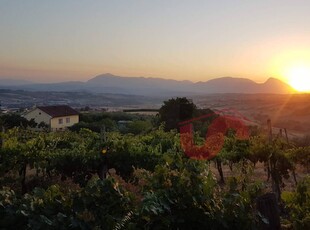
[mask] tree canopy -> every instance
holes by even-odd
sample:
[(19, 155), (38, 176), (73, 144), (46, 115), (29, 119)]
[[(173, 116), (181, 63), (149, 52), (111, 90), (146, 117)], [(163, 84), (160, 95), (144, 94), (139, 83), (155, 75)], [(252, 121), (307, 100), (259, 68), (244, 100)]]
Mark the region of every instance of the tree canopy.
[(197, 108), (195, 104), (190, 100), (185, 97), (180, 98), (178, 98), (180, 97), (174, 98), (167, 100), (169, 101), (164, 101), (164, 105), (160, 108), (159, 113), (160, 120), (161, 122), (165, 122), (165, 131), (167, 131), (178, 128), (178, 123), (187, 119), (193, 118), (194, 115), (197, 110)]

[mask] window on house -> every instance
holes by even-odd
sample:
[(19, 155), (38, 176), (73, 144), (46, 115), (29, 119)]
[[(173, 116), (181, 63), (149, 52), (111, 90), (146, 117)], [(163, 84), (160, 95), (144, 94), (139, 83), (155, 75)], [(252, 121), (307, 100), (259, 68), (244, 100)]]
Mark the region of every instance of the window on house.
[(66, 118), (66, 123), (70, 123), (70, 118)]
[(61, 124), (63, 124), (63, 119), (61, 118), (62, 119), (58, 119), (58, 123)]

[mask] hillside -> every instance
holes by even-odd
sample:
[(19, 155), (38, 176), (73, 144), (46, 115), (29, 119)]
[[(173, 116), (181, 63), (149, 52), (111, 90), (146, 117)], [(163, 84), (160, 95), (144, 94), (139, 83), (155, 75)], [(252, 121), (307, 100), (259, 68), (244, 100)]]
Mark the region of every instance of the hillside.
[(268, 79), (266, 82), (260, 84), (248, 79), (242, 78), (225, 77), (214, 79), (204, 82), (200, 82), (194, 83), (190, 81), (181, 81), (158, 78), (132, 77), (127, 77), (117, 76), (110, 74), (101, 74), (85, 82), (74, 81), (70, 82), (65, 82), (45, 84), (16, 84), (9, 85), (0, 83), (0, 88), (11, 89), (20, 89), (34, 91), (62, 91), (73, 92), (82, 91), (94, 93), (110, 93), (134, 95), (155, 96), (182, 96), (202, 94), (227, 93), (264, 93), (285, 94), (294, 92), (294, 90), (287, 84), (277, 79), (273, 78)]

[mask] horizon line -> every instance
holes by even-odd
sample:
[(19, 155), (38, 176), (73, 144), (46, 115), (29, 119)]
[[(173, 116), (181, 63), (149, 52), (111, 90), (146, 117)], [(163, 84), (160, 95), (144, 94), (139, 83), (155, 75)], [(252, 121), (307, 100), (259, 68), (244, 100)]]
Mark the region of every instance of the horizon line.
[(28, 84), (53, 84), (57, 83), (74, 82), (78, 82), (85, 83), (97, 77), (99, 77), (103, 75), (110, 75), (111, 77), (132, 78), (156, 79), (171, 81), (182, 82), (190, 82), (194, 84), (199, 83), (206, 83), (206, 82), (218, 79), (228, 78), (237, 79), (243, 79), (252, 81), (257, 84), (263, 84), (267, 82), (267, 81), (271, 79), (275, 79), (280, 81), (289, 85), (287, 82), (282, 80), (282, 79), (275, 77), (269, 77), (264, 81), (256, 81), (246, 77), (239, 77), (229, 76), (217, 77), (211, 78), (205, 81), (193, 81), (188, 79), (182, 80), (170, 78), (160, 77), (137, 76), (125, 76), (117, 75), (110, 73), (107, 72), (102, 74), (96, 75), (92, 77), (87, 80), (74, 80), (54, 81), (38, 81), (30, 80), (29, 77), (24, 78), (24, 77), (11, 78), (2, 76), (0, 76), (0, 80), (15, 81), (25, 81), (30, 83)]

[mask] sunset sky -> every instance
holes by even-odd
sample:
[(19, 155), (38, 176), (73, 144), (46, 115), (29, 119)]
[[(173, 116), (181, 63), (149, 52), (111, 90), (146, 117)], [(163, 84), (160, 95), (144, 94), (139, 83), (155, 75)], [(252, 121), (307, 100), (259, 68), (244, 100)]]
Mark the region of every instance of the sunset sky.
[(98, 74), (109, 73), (125, 76), (135, 76), (158, 77), (181, 80), (204, 81), (213, 78), (228, 76), (249, 78), (258, 82), (264, 81), (270, 77), (276, 77), (291, 83), (302, 75), (304, 82), (310, 80), (310, 0), (254, 0), (184, 1), (180, 0), (144, 1), (114, 1), (58, 0), (48, 1), (32, 0), (22, 1), (0, 0), (0, 78), (16, 78), (44, 82), (51, 82), (73, 80), (87, 80)]

